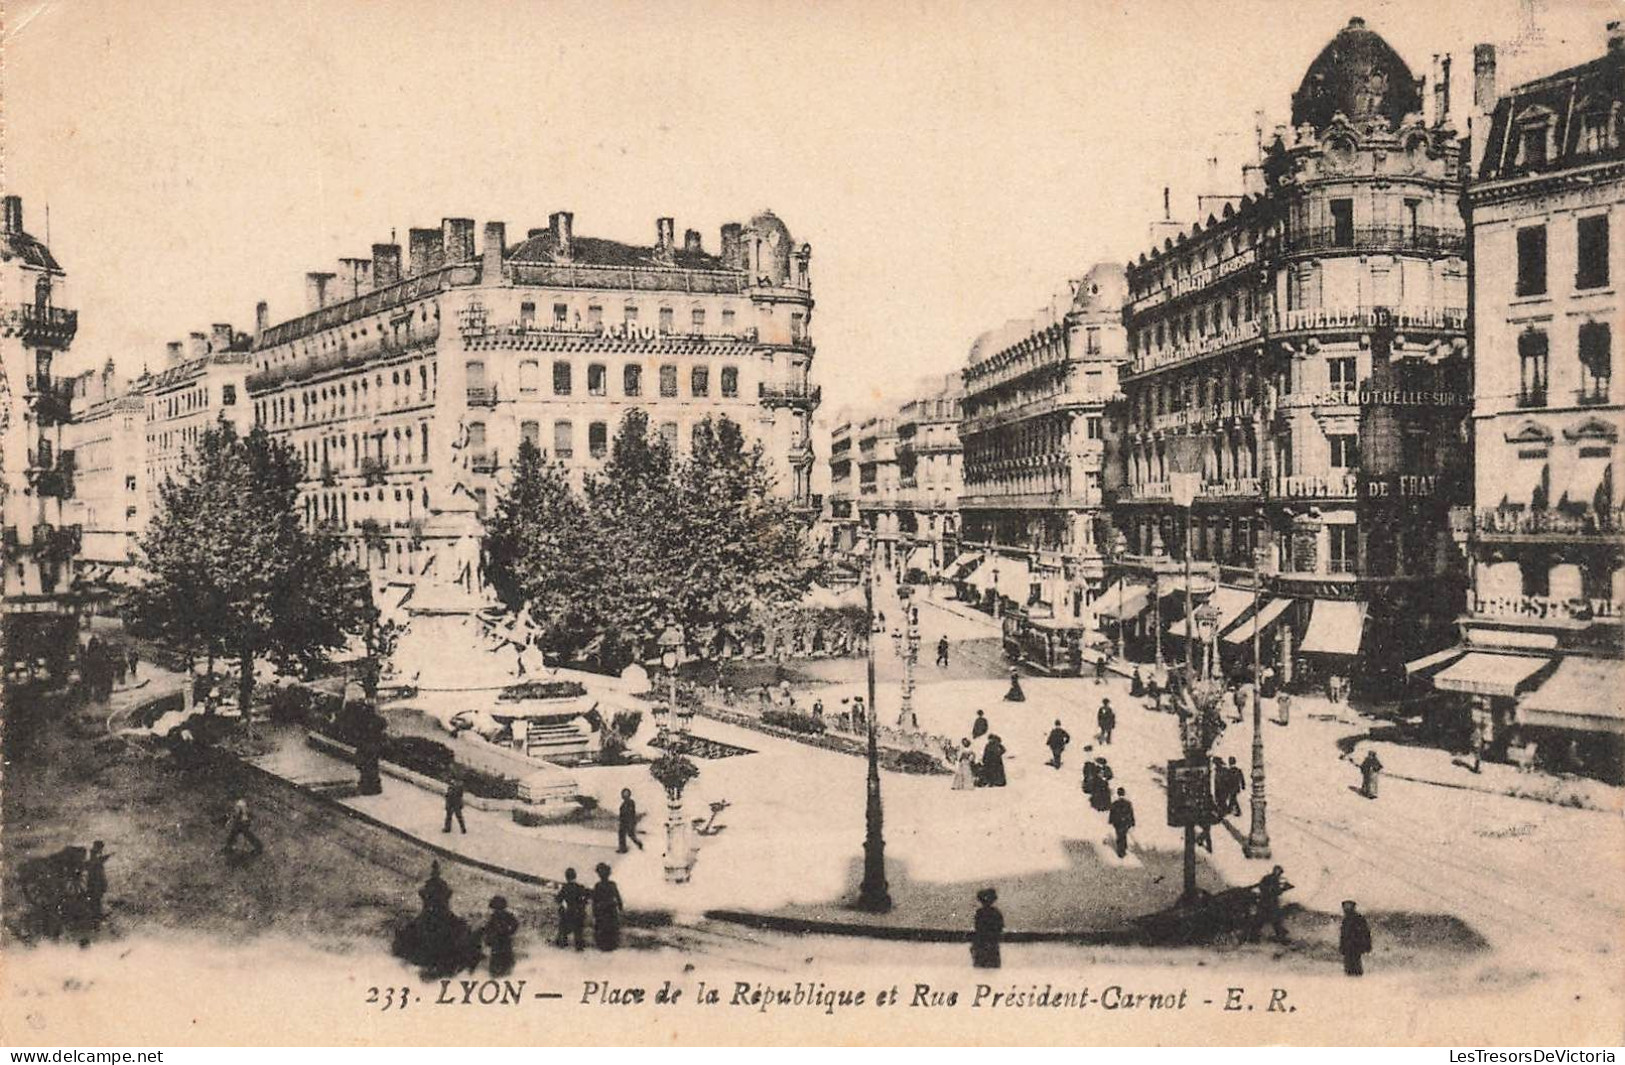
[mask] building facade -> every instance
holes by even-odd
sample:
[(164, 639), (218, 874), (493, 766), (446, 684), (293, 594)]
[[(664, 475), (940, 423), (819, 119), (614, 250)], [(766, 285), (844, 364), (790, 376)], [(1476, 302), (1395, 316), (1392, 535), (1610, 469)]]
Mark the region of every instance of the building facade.
[[(306, 519), (350, 536), (355, 557), (380, 575), (424, 574), (432, 562), (424, 524), (441, 509), (489, 508), (522, 441), (530, 440), (579, 482), (604, 461), (623, 413), (636, 406), (680, 453), (705, 417), (727, 416), (762, 444), (782, 494), (811, 509), (811, 420), (820, 392), (808, 379), (812, 365), (810, 247), (794, 245), (788, 228), (770, 212), (723, 227), (720, 251), (709, 253), (693, 229), (677, 244), (672, 219), (658, 219), (654, 245), (637, 246), (574, 234), (572, 214), (560, 212), (511, 246), (503, 222), (487, 223), (477, 253), (473, 220), (445, 219), (439, 229), (411, 229), (404, 268), (399, 244), (373, 245), (371, 259), (341, 259), (341, 271), (307, 274), (307, 313), (273, 326), (262, 304), (246, 365), (246, 385), (254, 421), (298, 450), (307, 462)], [(459, 580), (476, 579), (466, 561), (456, 564)]]
[(1250, 625), (1235, 625), (1252, 612), (1255, 563), (1262, 572), (1260, 625), (1269, 629), (1263, 653), (1287, 680), (1353, 675), (1358, 682), (1399, 678), (1407, 649), (1449, 642), (1464, 574), (1449, 534), (1448, 507), (1465, 496), (1470, 455), (1464, 429), (1470, 385), (1466, 347), (1467, 261), (1461, 206), (1462, 144), (1450, 121), (1448, 92), (1439, 91), (1426, 117), (1420, 84), (1391, 47), (1356, 18), (1313, 60), (1292, 100), (1292, 118), (1246, 173), (1246, 193), (1129, 265), (1126, 319), (1130, 357), (1124, 376), (1122, 479), (1113, 513), (1126, 541), (1121, 576), (1137, 593), (1127, 610), (1165, 658), (1182, 650), (1188, 601), (1211, 600), (1196, 641), (1216, 668), (1229, 654), (1251, 658)]
[(916, 571), (934, 580), (957, 555), (959, 543), (959, 498), (962, 486), (961, 447), (958, 434), (960, 415), (960, 383), (956, 374), (940, 388), (906, 402), (900, 407), (896, 422), (896, 453), (898, 482), (897, 521), (904, 576)]
[(72, 382), (61, 374), (61, 362), (73, 341), (78, 326), (77, 311), (68, 308), (65, 272), (45, 245), (25, 230), (21, 197), (7, 194), (0, 201), (0, 383), (0, 531), (3, 535), (3, 563), (0, 567), (0, 603), (8, 648), (32, 661), (34, 650), (50, 646), (71, 647), (74, 609), (71, 585), (74, 557), (79, 549), (79, 531), (68, 518), (75, 487), (75, 454), (63, 446), (63, 427), (70, 419)]
[(1474, 565), (1461, 648), (1417, 662), (1412, 671), (1431, 674), (1436, 687), (1474, 698), (1478, 737), (1494, 746), (1541, 744), (1556, 765), (1581, 761), (1617, 767), (1619, 738), (1625, 731), (1621, 603), (1625, 601), (1625, 513), (1621, 509), (1621, 436), (1625, 431), (1625, 398), (1611, 380), (1620, 340), (1622, 304), (1617, 293), (1625, 268), (1619, 235), (1625, 219), (1625, 48), (1618, 23), (1611, 24), (1602, 57), (1518, 87), (1496, 99), (1493, 48), (1481, 44), (1474, 60), (1485, 135), (1468, 199), (1473, 248), (1475, 482), (1471, 509), (1458, 524)]
[(897, 423), (894, 416), (871, 415), (857, 422), (852, 431), (856, 477), (856, 510), (858, 518), (858, 551), (863, 552), (873, 551), (877, 565), (894, 572), (902, 560), (899, 511), (900, 482), (897, 458)]
[(1118, 264), (1098, 264), (1071, 285), (1069, 293), (1033, 319), (1013, 321), (976, 339), (962, 375), (964, 386), (959, 434), (963, 445), (963, 489), (960, 497), (964, 545), (974, 553), (961, 566), (980, 557), (964, 582), (1001, 611), (1008, 606), (1031, 616), (1083, 623), (1089, 606), (1105, 587), (1108, 513), (1105, 493), (1111, 482), (1106, 421), (1108, 408), (1119, 392), (1118, 374), (1127, 352), (1121, 311), (1126, 293), (1125, 272)]
[(80, 572), (93, 582), (118, 574), (128, 574), (137, 557), (137, 544), (148, 517), (145, 402), (117, 374), (111, 359), (99, 370), (86, 371), (73, 378), (72, 420), (63, 428), (64, 445), (75, 454), (76, 484), (71, 508), (72, 522), (81, 528)]

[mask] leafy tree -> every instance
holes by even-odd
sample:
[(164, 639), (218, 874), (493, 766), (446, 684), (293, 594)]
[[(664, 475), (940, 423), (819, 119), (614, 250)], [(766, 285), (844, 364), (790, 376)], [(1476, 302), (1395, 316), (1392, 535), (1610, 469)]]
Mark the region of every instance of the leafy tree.
[(487, 572), (497, 596), (512, 612), (526, 611), (540, 631), (543, 650), (569, 654), (590, 640), (596, 613), (581, 569), (592, 566), (597, 555), (583, 501), (572, 491), (562, 465), (546, 461), (537, 447), (527, 439), (518, 450), (511, 486), (500, 495), (486, 526)]
[(263, 655), (284, 669), (312, 666), (364, 627), (371, 594), (364, 574), (345, 559), (339, 539), (310, 532), (301, 525), (298, 502), (304, 464), (289, 446), (273, 441), (261, 427), (240, 438), (231, 425), (223, 423), (206, 430), (176, 478), (161, 487), (158, 511), (140, 545), (151, 580), (138, 591), (131, 605), (138, 627), (183, 650), (236, 659), (240, 667), (239, 706), (246, 712), (252, 697), (254, 661)]

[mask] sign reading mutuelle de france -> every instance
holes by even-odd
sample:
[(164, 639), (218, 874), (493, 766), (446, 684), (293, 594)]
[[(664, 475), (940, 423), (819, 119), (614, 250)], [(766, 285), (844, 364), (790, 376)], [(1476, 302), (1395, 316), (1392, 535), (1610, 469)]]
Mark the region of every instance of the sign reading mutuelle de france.
[(1221, 1046), (1617, 1044), (1625, 1011), (1625, 694), (1619, 361), (1625, 37), (1598, 4), (1390, 4), (1368, 15), (1313, 4), (1285, 19), (1189, 1), (821, 6), (690, 3), (679, 20), (627, 0), (575, 3), (68, 4), (11, 0), (5, 27), (5, 189), (0, 191), (0, 1043), (63, 1060), (147, 1060), (191, 1046), (538, 1047), (1155, 1045), (1184, 1058)]

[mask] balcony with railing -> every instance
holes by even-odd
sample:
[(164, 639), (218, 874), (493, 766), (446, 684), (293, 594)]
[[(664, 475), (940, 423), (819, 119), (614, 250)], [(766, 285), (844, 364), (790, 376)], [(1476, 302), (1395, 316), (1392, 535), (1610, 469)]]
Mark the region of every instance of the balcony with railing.
[(1596, 406), (1607, 405), (1610, 401), (1610, 378), (1604, 377), (1595, 379), (1576, 391), (1576, 403), (1580, 406)]
[(1522, 388), (1516, 396), (1516, 406), (1520, 409), (1526, 409), (1543, 408), (1547, 406), (1548, 396), (1546, 387)]
[(804, 383), (785, 383), (775, 384), (759, 383), (758, 388), (758, 399), (764, 405), (797, 408), (814, 409), (821, 404), (821, 387)]
[(1566, 506), (1562, 509), (1523, 509), (1483, 508), (1473, 515), (1460, 508), (1451, 512), (1452, 531), (1459, 536), (1474, 533), (1487, 540), (1521, 540), (1614, 539), (1625, 533), (1625, 507), (1597, 510), (1591, 507)]
[(1428, 226), (1369, 225), (1353, 227), (1314, 227), (1287, 233), (1281, 242), (1281, 251), (1288, 255), (1320, 253), (1353, 252), (1368, 254), (1412, 254), (1428, 256), (1461, 256), (1465, 249), (1465, 232), (1459, 229)]
[(46, 304), (25, 304), (6, 307), (0, 314), (0, 334), (17, 337), (26, 344), (55, 347), (68, 346), (77, 332), (77, 311), (54, 307)]
[(466, 397), (467, 405), (471, 407), (495, 407), (498, 400), (498, 388), (494, 385), (486, 385), (482, 386), (468, 386), (466, 390)]
[(494, 474), (499, 466), (498, 453), (494, 450), (483, 450), (474, 452), (470, 456), (469, 465), (472, 472), (478, 474)]
[(384, 458), (373, 456), (368, 456), (361, 459), (360, 468), (364, 484), (371, 486), (384, 484), (389, 468), (389, 464)]
[(653, 266), (611, 266), (594, 264), (506, 262), (503, 268), (514, 284), (558, 288), (609, 289), (644, 291), (669, 291), (708, 294), (740, 294), (747, 288), (747, 276), (741, 271), (705, 271)]

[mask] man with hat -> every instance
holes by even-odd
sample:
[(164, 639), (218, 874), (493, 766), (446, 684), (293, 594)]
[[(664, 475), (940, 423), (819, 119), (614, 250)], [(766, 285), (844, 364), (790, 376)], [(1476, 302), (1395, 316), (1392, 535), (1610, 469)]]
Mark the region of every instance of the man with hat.
[(1126, 790), (1120, 786), (1116, 792), (1117, 798), (1109, 805), (1108, 822), (1115, 831), (1115, 848), (1117, 856), (1121, 859), (1127, 856), (1128, 834), (1135, 824), (1133, 805), (1126, 797)]
[(558, 890), (556, 898), (559, 908), (556, 946), (563, 948), (569, 937), (573, 936), (575, 950), (584, 951), (584, 936), (588, 904), (591, 898), (591, 892), (577, 881), (577, 874), (575, 868), (566, 868), (565, 873), (565, 882)]
[(1370, 927), (1365, 917), (1357, 912), (1354, 900), (1344, 900), (1342, 904), (1343, 914), (1340, 930), (1340, 952), (1343, 958), (1346, 976), (1363, 976), (1363, 955), (1372, 952), (1372, 943)]
[(500, 895), (492, 897), (489, 904), (490, 914), (481, 931), (481, 936), (489, 952), (489, 972), (494, 977), (503, 976), (513, 970), (515, 958), (513, 940), (519, 928), (519, 922), (508, 909), (507, 899)]
[(979, 968), (999, 968), (1001, 964), (1001, 942), (1004, 929), (1004, 920), (1002, 914), (995, 906), (997, 894), (993, 888), (984, 888), (976, 896), (980, 906), (975, 915), (973, 937), (971, 947), (973, 966)]

